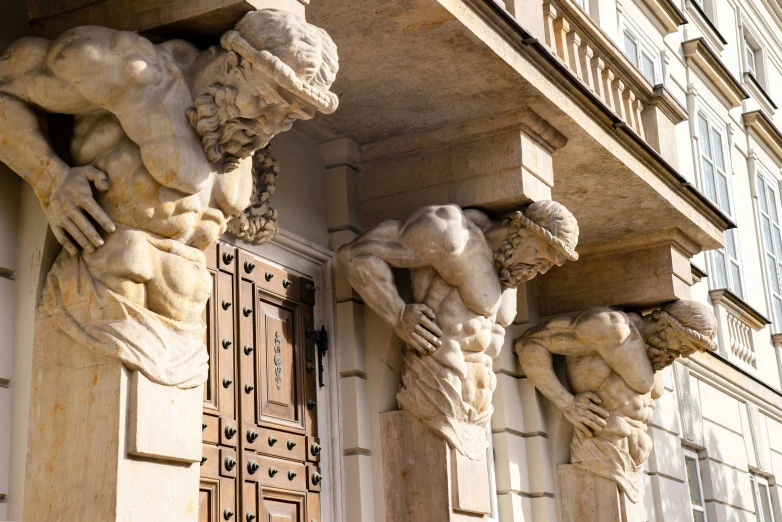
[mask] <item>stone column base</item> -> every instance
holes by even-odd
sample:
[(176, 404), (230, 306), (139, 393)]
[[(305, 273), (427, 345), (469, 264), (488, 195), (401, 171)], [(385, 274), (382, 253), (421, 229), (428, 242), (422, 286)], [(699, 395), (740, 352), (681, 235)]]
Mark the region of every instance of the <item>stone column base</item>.
[(386, 522), (474, 522), (486, 519), (491, 512), (491, 492), (488, 462), (485, 455), (479, 462), (471, 460), (449, 446), (446, 441), (426, 429), (416, 418), (404, 411), (394, 411), (380, 414), (386, 514)]
[(618, 488), (616, 482), (596, 475), (576, 466), (567, 464), (557, 466), (557, 471), (561, 516), (561, 522), (641, 522), (645, 520), (642, 503), (634, 504)]
[(154, 384), (138, 372), (128, 370), (118, 361), (95, 353), (77, 345), (63, 333), (39, 320), (34, 348), (30, 422), (25, 483), (24, 519), (32, 521), (56, 520), (63, 522), (99, 521), (104, 522), (196, 522), (198, 513), (199, 464), (201, 457), (201, 412), (203, 397), (202, 387), (185, 390)]

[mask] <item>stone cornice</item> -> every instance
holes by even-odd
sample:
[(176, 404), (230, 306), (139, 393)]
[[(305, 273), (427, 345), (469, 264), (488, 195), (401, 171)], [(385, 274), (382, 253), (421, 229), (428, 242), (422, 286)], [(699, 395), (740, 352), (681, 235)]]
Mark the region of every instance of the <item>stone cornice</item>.
[(703, 37), (698, 37), (682, 43), (683, 52), (688, 64), (695, 66), (706, 76), (705, 80), (710, 81), (724, 100), (731, 108), (740, 106), (743, 99), (749, 98), (748, 94), (741, 85), (733, 76), (725, 65), (706, 43)]
[(756, 331), (760, 330), (765, 326), (772, 322), (728, 289), (717, 289), (709, 291), (709, 294), (713, 303), (724, 307), (734, 315)]
[(647, 8), (658, 22), (661, 27), (669, 34), (676, 32), (679, 26), (688, 23), (684, 15), (674, 3), (670, 0), (637, 0)]
[(766, 114), (759, 110), (742, 113), (742, 120), (748, 132), (752, 134), (755, 138), (762, 142), (765, 146), (774, 156), (778, 164), (782, 164), (782, 133), (771, 121)]

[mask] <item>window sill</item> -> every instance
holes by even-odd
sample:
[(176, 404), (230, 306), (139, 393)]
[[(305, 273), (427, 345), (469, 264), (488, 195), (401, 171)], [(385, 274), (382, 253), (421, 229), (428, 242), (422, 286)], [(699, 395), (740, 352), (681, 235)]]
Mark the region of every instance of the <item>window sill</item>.
[(762, 143), (774, 157), (778, 164), (782, 166), (782, 132), (773, 124), (768, 116), (761, 110), (742, 113), (742, 120), (747, 131), (756, 140)]
[(709, 294), (714, 304), (726, 306), (743, 320), (756, 331), (760, 330), (771, 323), (769, 319), (727, 288), (710, 290)]
[(718, 325), (719, 355), (751, 373), (757, 372), (757, 352), (755, 334), (771, 323), (765, 316), (756, 310), (728, 289), (718, 289), (709, 291)]
[(750, 73), (747, 72), (743, 73), (744, 85), (750, 94), (769, 115), (773, 115), (778, 108), (773, 101), (770, 96), (755, 77)]
[(721, 53), (724, 48), (728, 43), (712, 21), (697, 2), (693, 0), (686, 0), (685, 6), (688, 12), (694, 14), (690, 18), (699, 28), (717, 51)]
[(642, 4), (652, 13), (655, 20), (665, 34), (669, 34), (677, 32), (679, 26), (688, 23), (684, 15), (674, 3), (670, 0), (637, 0)]
[(739, 82), (734, 77), (719, 57), (709, 46), (703, 36), (682, 42), (683, 54), (688, 65), (696, 67), (702, 74), (701, 79), (711, 83), (727, 105), (731, 108), (741, 106), (741, 102), (749, 97), (747, 93)]

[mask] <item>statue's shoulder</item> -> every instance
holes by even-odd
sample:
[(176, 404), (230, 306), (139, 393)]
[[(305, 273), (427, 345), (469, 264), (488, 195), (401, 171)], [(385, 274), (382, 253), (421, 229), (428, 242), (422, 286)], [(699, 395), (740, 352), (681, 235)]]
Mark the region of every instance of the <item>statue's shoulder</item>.
[[(80, 26), (66, 31), (52, 42), (48, 53), (47, 66), (61, 78), (75, 81), (89, 88), (92, 83), (101, 83), (106, 87), (112, 88), (116, 84), (121, 82), (126, 89), (129, 80), (147, 83), (160, 81), (160, 55), (156, 46), (146, 38), (136, 33), (99, 26)], [(85, 72), (94, 69), (105, 71), (99, 77), (101, 81), (92, 81), (90, 77), (85, 77)]]
[(470, 223), (458, 205), (448, 204), (450, 205), (429, 205), (418, 208), (402, 223), (401, 234), (404, 242), (422, 252), (427, 252), (431, 255), (439, 256), (461, 252), (470, 237)]

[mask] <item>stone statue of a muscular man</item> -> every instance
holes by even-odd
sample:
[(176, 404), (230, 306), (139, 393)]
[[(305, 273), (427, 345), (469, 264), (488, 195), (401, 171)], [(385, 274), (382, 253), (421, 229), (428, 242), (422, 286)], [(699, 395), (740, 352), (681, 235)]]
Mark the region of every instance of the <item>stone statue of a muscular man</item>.
[[(578, 225), (574, 217), (564, 206), (552, 201), (540, 201), (529, 206), (524, 213), (514, 212), (501, 222), (490, 219), (488, 215), (478, 210), (463, 210), (455, 205), (421, 207), (403, 221), (388, 221), (373, 227), (339, 250), (339, 259), (351, 284), (363, 299), (394, 331), (406, 344), (402, 369), (402, 386), (397, 397), (401, 408), (409, 412), (463, 454), (475, 460), (485, 455), (487, 426), (493, 410), (491, 402), (496, 383), (491, 364), (502, 347), (505, 331), (516, 315), (516, 286), (551, 268), (577, 258)], [(411, 269), (413, 303), (405, 304), (395, 286), (392, 267)]]
[[(577, 314), (557, 316), (526, 332), (517, 340), (515, 347), (525, 374), (536, 387), (559, 408), (575, 429), (571, 445), (571, 463), (599, 476), (615, 481), (632, 503), (640, 501), (641, 469), (652, 448), (652, 440), (646, 432), (647, 425), (652, 419), (655, 400), (664, 392), (660, 370), (672, 364), (677, 356), (686, 357), (698, 351), (715, 351), (716, 319), (710, 308), (700, 303), (685, 300), (672, 303), (646, 316), (603, 308), (590, 309)], [(566, 373), (572, 392), (557, 378), (552, 363), (552, 354), (565, 355)]]
[[(134, 33), (93, 26), (77, 27), (52, 40), (24, 38), (14, 43), (0, 58), (0, 159), (34, 187), (54, 234), (64, 248), (50, 271), (38, 314), (38, 328), (59, 330), (78, 344), (119, 360), (158, 383), (186, 388), (201, 385), (207, 379), (207, 353), (204, 346), (205, 325), (201, 317), (211, 286), (203, 252), (225, 232), (227, 220), (248, 207), (252, 190), (251, 156), (275, 135), (289, 129), (295, 120), (312, 118), (316, 112), (333, 113), (338, 98), (329, 90), (338, 69), (335, 45), (324, 31), (283, 10), (251, 11), (213, 47), (203, 52), (181, 39), (156, 45)], [(38, 112), (68, 114), (74, 117), (70, 165), (56, 155), (39, 123)]]

